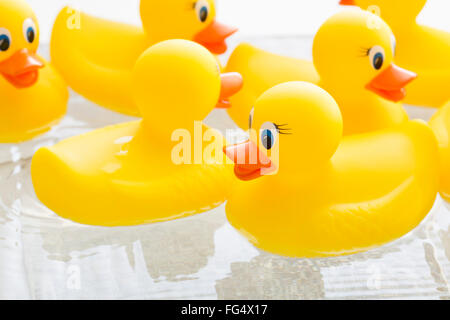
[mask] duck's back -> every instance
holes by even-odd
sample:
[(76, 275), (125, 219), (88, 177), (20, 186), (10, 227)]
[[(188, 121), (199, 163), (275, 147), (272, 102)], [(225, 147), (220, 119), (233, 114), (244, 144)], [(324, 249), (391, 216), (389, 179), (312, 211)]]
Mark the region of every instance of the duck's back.
[(142, 28), (93, 17), (66, 7), (60, 13), (54, 25), (51, 42), (51, 53), (52, 61), (68, 83), (74, 90), (88, 99), (98, 104), (126, 114), (137, 115), (138, 111), (131, 96), (131, 71), (138, 57), (150, 46)]
[(436, 139), (428, 126), (420, 121), (412, 121), (393, 129), (358, 136), (346, 138), (332, 160), (336, 179), (335, 198), (327, 209), (315, 217), (319, 220), (329, 217), (327, 232), (336, 234), (335, 241), (324, 245), (319, 251), (326, 253), (339, 252), (341, 248), (346, 253), (364, 250), (393, 240), (409, 232), (419, 224), (432, 208), (439, 187), (438, 154)]
[(244, 81), (244, 85), (241, 91), (231, 98), (232, 108), (227, 110), (235, 122), (242, 128), (247, 128), (248, 124), (248, 116), (253, 105), (257, 98), (265, 91), (274, 86), (285, 82), (294, 81), (305, 81), (314, 83), (318, 83), (319, 77), (312, 62), (273, 54), (254, 47), (248, 44), (241, 44), (235, 50), (230, 58), (226, 68), (226, 72), (239, 72), (243, 77)]
[(39, 149), (33, 158), (31, 171), (34, 188), (39, 199), (53, 211), (63, 217), (79, 223), (106, 226), (122, 226), (156, 222), (180, 218), (207, 211), (222, 204), (227, 198), (233, 182), (233, 171), (231, 165), (224, 165), (225, 156), (220, 152), (221, 161), (212, 163), (175, 165), (171, 160), (171, 149), (160, 150), (147, 141), (143, 144), (145, 137), (140, 134), (140, 121), (106, 127), (83, 135), (67, 139), (54, 146)]
[(426, 26), (414, 24), (409, 28), (405, 29), (401, 29), (397, 32), (394, 30), (397, 42), (396, 62), (401, 65), (406, 65), (410, 68), (416, 69), (433, 69), (450, 68), (450, 62), (448, 58), (450, 55), (450, 33)]
[(396, 34), (398, 44), (397, 49), (396, 62), (401, 66), (417, 73), (419, 77), (407, 87), (407, 94), (404, 102), (408, 104), (424, 106), (429, 106), (439, 108), (448, 100), (448, 92), (450, 88), (450, 33), (425, 26), (414, 24), (410, 29), (406, 29)]
[(439, 146), (440, 157), (441, 175), (441, 187), (440, 191), (442, 196), (447, 200), (450, 200), (450, 101), (439, 110), (435, 114), (430, 121), (430, 125), (438, 140)]

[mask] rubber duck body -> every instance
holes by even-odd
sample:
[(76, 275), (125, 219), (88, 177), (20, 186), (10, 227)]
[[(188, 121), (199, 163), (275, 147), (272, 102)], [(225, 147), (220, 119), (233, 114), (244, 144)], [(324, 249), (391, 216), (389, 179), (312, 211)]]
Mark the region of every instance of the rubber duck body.
[[(256, 53), (249, 45), (241, 45), (231, 56), (226, 70), (240, 72), (244, 78), (244, 89), (230, 100), (234, 106), (227, 111), (239, 126), (245, 128), (247, 121), (247, 115), (256, 98), (271, 86), (288, 81), (297, 80), (311, 81), (328, 91), (337, 101), (342, 111), (345, 135), (372, 131), (400, 124), (409, 119), (400, 102), (406, 95), (405, 86), (414, 79), (416, 75), (395, 65), (393, 61), (395, 50), (395, 39), (388, 25), (374, 14), (360, 10), (349, 10), (334, 15), (323, 24), (315, 36), (313, 47), (313, 65), (304, 61), (272, 55), (256, 49)], [(305, 80), (302, 70), (314, 68), (319, 76), (315, 80), (312, 71), (307, 73), (312, 75)], [(378, 28), (370, 28), (366, 25), (368, 21), (376, 21)]]
[(440, 158), (441, 174), (441, 181), (440, 194), (446, 201), (450, 202), (450, 100), (434, 114), (429, 123), (431, 127), (437, 138), (439, 145)]
[[(221, 133), (204, 126), (201, 122), (196, 126), (193, 120), (205, 118), (219, 100), (239, 89), (243, 78), (233, 74), (221, 76), (216, 60), (204, 47), (186, 40), (168, 40), (149, 48), (138, 60), (133, 72), (133, 94), (142, 113), (144, 120), (108, 127), (65, 140), (54, 146), (38, 150), (32, 161), (32, 178), (37, 196), (47, 206), (62, 217), (84, 224), (108, 226), (134, 225), (175, 219), (210, 210), (224, 202), (227, 197), (233, 182), (232, 166), (226, 163), (220, 146), (216, 153), (204, 137), (223, 143)], [(191, 138), (200, 139), (200, 163), (191, 161), (197, 151), (191, 151)], [(178, 148), (180, 144), (187, 143), (187, 149)], [(186, 137), (179, 144), (180, 137)]]
[(418, 79), (411, 84), (405, 99), (405, 103), (422, 106), (439, 107), (443, 106), (448, 99), (448, 93), (450, 89), (450, 61), (448, 57), (450, 56), (450, 33), (444, 31), (421, 25), (416, 22), (418, 15), (426, 4), (426, 0), (419, 0), (407, 1), (399, 0), (395, 1), (387, 0), (350, 0), (341, 2), (342, 4), (357, 5), (365, 10), (368, 9), (377, 13), (387, 22), (392, 29), (397, 39), (397, 50), (396, 61), (400, 66), (413, 71), (418, 74)]
[(35, 14), (26, 2), (21, 0), (2, 0), (0, 4), (0, 90), (2, 97), (2, 104), (0, 108), (0, 143), (14, 143), (26, 141), (50, 129), (66, 112), (68, 97), (68, 91), (64, 82), (52, 66), (36, 53), (39, 43), (39, 31), (38, 24)]
[(196, 1), (178, 0), (165, 1), (141, 0), (140, 10), (143, 27), (138, 27), (97, 18), (80, 12), (68, 7), (61, 11), (54, 24), (51, 42), (51, 56), (55, 64), (70, 86), (77, 92), (97, 104), (121, 113), (136, 116), (140, 115), (139, 108), (135, 104), (132, 93), (132, 70), (139, 56), (150, 46), (164, 40), (173, 39), (180, 39), (193, 40), (203, 45), (216, 54), (224, 53), (228, 49), (224, 40), (238, 30), (217, 22), (215, 18), (216, 14), (213, 0), (200, 0)]
[(224, 151), (236, 163), (235, 174), (240, 180), (225, 206), (229, 222), (256, 246), (272, 253), (293, 257), (318, 257), (350, 254), (370, 249), (398, 238), (415, 228), (432, 208), (438, 190), (438, 155), (436, 139), (428, 126), (421, 121), (409, 121), (395, 127), (375, 132), (354, 135), (342, 138), (343, 123), (339, 108), (334, 99), (321, 88), (307, 82), (291, 82), (278, 85), (264, 93), (256, 102), (250, 116), (251, 138), (246, 143), (226, 147)]

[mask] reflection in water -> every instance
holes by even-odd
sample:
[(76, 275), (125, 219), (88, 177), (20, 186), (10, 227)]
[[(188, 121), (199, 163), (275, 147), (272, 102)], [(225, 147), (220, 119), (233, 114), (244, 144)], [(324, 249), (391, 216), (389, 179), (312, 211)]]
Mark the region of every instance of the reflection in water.
[(440, 238), (444, 248), (444, 252), (448, 260), (450, 261), (450, 228), (446, 229), (448, 230), (440, 230), (439, 233)]
[(216, 288), (219, 299), (319, 299), (325, 297), (325, 293), (323, 281), (319, 265), (313, 260), (302, 260), (278, 257), (267, 253), (262, 253), (247, 263), (241, 262), (232, 263), (231, 268), (232, 275), (222, 280), (217, 281)]
[(219, 210), (202, 215), (195, 219), (183, 219), (164, 224), (157, 224), (138, 227), (116, 228), (106, 228), (86, 227), (75, 225), (68, 227), (58, 226), (38, 230), (42, 238), (42, 247), (48, 254), (48, 259), (65, 262), (71, 262), (73, 252), (90, 252), (89, 256), (101, 254), (103, 245), (115, 248), (123, 247), (131, 269), (136, 269), (136, 259), (133, 251), (137, 242), (142, 253), (149, 276), (156, 281), (180, 281), (180, 279), (187, 279), (206, 265), (210, 256), (214, 254), (214, 233), (225, 221), (224, 214)]
[[(345, 273), (354, 266), (368, 262), (373, 263), (382, 259), (384, 255), (400, 251), (396, 246), (386, 246), (381, 250), (374, 250), (349, 256), (314, 259), (296, 259), (278, 256), (258, 250), (259, 255), (248, 262), (232, 262), (231, 267), (231, 274), (222, 280), (217, 281), (216, 288), (218, 297), (222, 299), (303, 299), (322, 299), (327, 297), (326, 286), (326, 281), (337, 278), (345, 279)], [(356, 280), (354, 272), (348, 281), (357, 283), (360, 279)], [(367, 279), (372, 275), (368, 274)]]
[(425, 253), (425, 257), (430, 269), (430, 272), (437, 286), (437, 290), (441, 292), (448, 298), (449, 290), (448, 281), (447, 283), (446, 277), (442, 268), (437, 259), (436, 254), (435, 248), (432, 244), (428, 242), (423, 243)]

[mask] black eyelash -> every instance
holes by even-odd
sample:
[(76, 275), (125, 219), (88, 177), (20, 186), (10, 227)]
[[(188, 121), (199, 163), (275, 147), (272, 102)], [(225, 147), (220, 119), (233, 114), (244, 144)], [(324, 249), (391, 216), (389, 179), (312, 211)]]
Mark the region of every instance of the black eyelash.
[(291, 135), (293, 133), (288, 131), (292, 131), (292, 129), (290, 128), (286, 128), (284, 127), (288, 125), (289, 124), (275, 124), (274, 122), (274, 125), (276, 128), (279, 134)]
[(360, 50), (360, 57), (364, 57), (369, 56), (370, 52), (370, 51), (372, 48), (361, 47)]

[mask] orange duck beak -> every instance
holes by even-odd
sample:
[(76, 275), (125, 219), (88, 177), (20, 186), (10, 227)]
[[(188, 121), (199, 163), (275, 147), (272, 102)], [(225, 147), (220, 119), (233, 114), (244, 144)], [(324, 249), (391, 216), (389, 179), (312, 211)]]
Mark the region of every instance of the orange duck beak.
[(368, 84), (366, 86), (367, 89), (372, 91), (382, 97), (386, 99), (394, 102), (398, 102), (404, 99), (406, 95), (406, 91), (405, 86), (416, 78), (417, 74), (399, 67), (394, 64), (392, 64), (382, 72), (376, 77)]
[(33, 85), (37, 82), (38, 78), (38, 69), (43, 68), (44, 64), (38, 56), (34, 53), (29, 52), (27, 49), (22, 49), (14, 54), (6, 60), (0, 63), (0, 74), (2, 74), (5, 79), (18, 89), (27, 88)]
[(223, 109), (229, 108), (231, 105), (228, 99), (235, 94), (240, 91), (243, 85), (243, 78), (239, 73), (233, 72), (231, 73), (225, 73), (221, 75), (221, 87), (220, 98), (216, 108)]
[(343, 5), (356, 5), (355, 1), (353, 0), (340, 0), (340, 3), (338, 4)]
[(275, 167), (269, 158), (265, 154), (261, 152), (256, 144), (250, 140), (246, 142), (234, 145), (227, 146), (224, 148), (224, 152), (235, 164), (234, 173), (240, 180), (247, 181), (256, 179), (270, 172), (274, 171)]
[(214, 54), (221, 54), (225, 53), (227, 49), (227, 45), (225, 40), (233, 34), (239, 30), (233, 27), (228, 26), (220, 23), (214, 20), (208, 27), (200, 32), (194, 37), (194, 41), (202, 45)]

